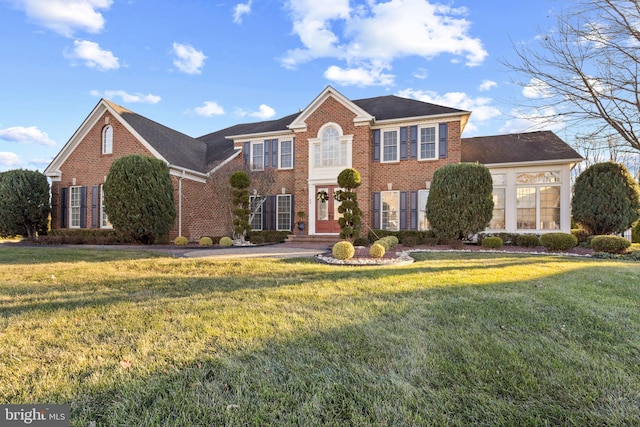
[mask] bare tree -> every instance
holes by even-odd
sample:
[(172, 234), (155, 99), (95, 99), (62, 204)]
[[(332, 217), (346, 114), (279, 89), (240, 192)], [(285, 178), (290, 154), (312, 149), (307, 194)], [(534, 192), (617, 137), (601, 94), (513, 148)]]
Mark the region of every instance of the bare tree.
[(233, 232), (233, 208), (231, 188), (229, 184), (229, 179), (232, 174), (239, 170), (243, 170), (248, 174), (251, 181), (250, 196), (253, 197), (251, 205), (251, 211), (249, 219), (250, 224), (268, 196), (275, 193), (275, 187), (277, 176), (277, 171), (273, 168), (267, 168), (263, 170), (251, 170), (249, 166), (245, 166), (232, 162), (224, 165), (215, 171), (209, 178), (209, 184), (215, 188), (216, 192), (217, 201), (227, 208), (228, 222), (231, 232)]
[(640, 151), (639, 130), (640, 122), (639, 65), (640, 41), (640, 3), (636, 0), (575, 0), (571, 9), (557, 14), (557, 27), (549, 31), (539, 31), (536, 46), (514, 46), (518, 57), (517, 63), (506, 63), (507, 67), (525, 78), (517, 83), (530, 89), (538, 95), (531, 106), (540, 113), (539, 120), (549, 119), (557, 121), (559, 117), (569, 124), (577, 124), (593, 129), (592, 134), (603, 138), (598, 143), (606, 147), (612, 136), (622, 139), (626, 148)]

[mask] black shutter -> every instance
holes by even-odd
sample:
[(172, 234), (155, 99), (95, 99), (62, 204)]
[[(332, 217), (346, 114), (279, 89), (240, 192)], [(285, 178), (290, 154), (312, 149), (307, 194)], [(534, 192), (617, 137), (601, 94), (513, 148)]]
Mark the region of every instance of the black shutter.
[(407, 228), (407, 192), (400, 192), (400, 230), (406, 230)]
[(379, 162), (380, 160), (380, 129), (379, 131), (378, 129), (373, 131), (373, 161), (375, 162)]
[(373, 222), (372, 220), (374, 230), (379, 230), (380, 228), (380, 223), (381, 217), (380, 219), (381, 201), (381, 194), (378, 192), (374, 192), (373, 195)]
[(439, 158), (448, 158), (448, 127), (447, 123), (439, 123)]
[(266, 196), (262, 203), (262, 230), (267, 230), (268, 228), (268, 212), (269, 198), (267, 197)]
[(418, 192), (413, 190), (410, 194), (410, 230), (417, 230), (418, 226)]
[(401, 127), (400, 130), (400, 160), (404, 160), (408, 159), (408, 128), (406, 127)]
[(60, 228), (67, 228), (68, 212), (67, 205), (68, 207), (68, 188), (61, 188), (60, 193), (60, 205), (61, 209), (60, 216)]
[(410, 133), (409, 139), (410, 145), (410, 158), (412, 159), (416, 159), (417, 157), (417, 142), (418, 138), (417, 131), (417, 126), (412, 126), (408, 129), (410, 129), (409, 133)]
[(295, 223), (296, 219), (295, 210), (294, 196), (292, 193), (290, 196), (290, 219), (291, 217), (290, 224), (290, 231), (294, 231), (295, 229)]
[(269, 196), (269, 225), (269, 230), (276, 230), (276, 219), (277, 197), (275, 196)]
[(265, 169), (270, 167), (271, 165), (271, 156), (270, 152), (271, 140), (264, 140), (263, 144), (264, 158), (264, 162), (263, 166)]
[(292, 167), (295, 167), (295, 138), (292, 138), (291, 148), (292, 162)]
[(98, 228), (100, 223), (99, 218), (100, 218), (99, 205), (100, 196), (99, 191), (99, 186), (92, 186), (92, 193), (91, 216), (91, 228)]
[(86, 228), (87, 224), (87, 187), (82, 186), (84, 187), (80, 187), (80, 228)]
[(271, 165), (274, 169), (278, 167), (278, 148), (279, 142), (277, 139), (273, 139), (275, 140), (272, 140), (271, 149), (272, 156)]
[(244, 162), (245, 167), (248, 167), (250, 164), (250, 142), (246, 142), (245, 141), (243, 150)]

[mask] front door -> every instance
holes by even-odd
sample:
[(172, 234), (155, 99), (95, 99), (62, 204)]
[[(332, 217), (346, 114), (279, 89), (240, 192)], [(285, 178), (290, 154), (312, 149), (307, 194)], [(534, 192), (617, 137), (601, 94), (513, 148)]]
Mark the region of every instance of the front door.
[(336, 201), (334, 197), (334, 192), (340, 187), (327, 185), (328, 186), (316, 186), (316, 233), (339, 233), (340, 231), (338, 220), (341, 215), (338, 211), (339, 202)]

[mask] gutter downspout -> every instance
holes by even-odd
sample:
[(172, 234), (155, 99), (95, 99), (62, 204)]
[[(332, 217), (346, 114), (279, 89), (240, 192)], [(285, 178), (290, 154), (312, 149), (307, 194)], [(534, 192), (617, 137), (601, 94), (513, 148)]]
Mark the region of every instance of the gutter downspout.
[(182, 236), (182, 185), (182, 181), (185, 177), (185, 172), (183, 169), (182, 174), (183, 175), (179, 178), (178, 185), (178, 229), (179, 233), (178, 236)]

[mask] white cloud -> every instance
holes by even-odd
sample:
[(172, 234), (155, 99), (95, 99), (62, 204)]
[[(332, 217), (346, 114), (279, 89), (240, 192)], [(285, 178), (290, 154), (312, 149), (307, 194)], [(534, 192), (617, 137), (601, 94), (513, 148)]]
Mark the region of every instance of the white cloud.
[(478, 88), (479, 91), (488, 91), (493, 88), (496, 87), (497, 87), (497, 83), (494, 81), (484, 79)]
[(194, 112), (199, 115), (206, 117), (211, 117), (217, 115), (224, 115), (225, 113), (224, 109), (218, 104), (214, 101), (206, 101), (203, 105), (194, 109)]
[(233, 22), (237, 24), (241, 24), (243, 15), (249, 14), (251, 12), (252, 0), (250, 0), (246, 3), (240, 3), (236, 5), (234, 9)]
[(128, 103), (138, 103), (155, 104), (161, 101), (161, 97), (156, 95), (150, 94), (142, 94), (140, 93), (130, 94), (122, 90), (107, 90), (103, 92), (95, 90), (93, 90), (89, 93), (93, 96), (104, 98), (112, 100), (116, 98), (121, 98), (123, 102)]
[(259, 111), (255, 112), (249, 113), (250, 116), (258, 118), (262, 120), (266, 120), (275, 116), (276, 112), (273, 108), (267, 105), (263, 104), (262, 103), (259, 107)]
[(449, 92), (442, 95), (432, 91), (426, 91), (406, 89), (398, 92), (398, 96), (416, 99), (422, 101), (464, 110), (471, 111), (473, 120), (483, 122), (497, 117), (502, 114), (500, 110), (492, 104), (492, 98), (484, 97), (471, 97), (464, 92)]
[(49, 138), (48, 134), (39, 130), (34, 126), (29, 127), (11, 127), (4, 129), (0, 129), (0, 140), (4, 140), (10, 142), (15, 142), (23, 144), (36, 144), (48, 146), (56, 146), (56, 142)]
[(119, 68), (120, 66), (118, 58), (109, 51), (101, 49), (98, 43), (84, 40), (75, 40), (73, 51), (69, 52), (65, 52), (65, 56), (70, 59), (76, 59), (84, 61), (86, 66), (97, 69), (101, 71), (105, 71)]
[(550, 96), (549, 89), (545, 82), (541, 80), (536, 78), (532, 78), (528, 84), (522, 88), (522, 95), (529, 99), (533, 99), (546, 98)]
[(273, 108), (265, 104), (261, 104), (258, 111), (252, 112), (248, 112), (242, 109), (238, 109), (234, 112), (238, 115), (242, 117), (249, 116), (258, 118), (262, 120), (266, 120), (271, 118), (275, 116), (276, 112)]
[(28, 17), (39, 25), (52, 30), (66, 37), (72, 37), (74, 32), (78, 30), (85, 31), (92, 33), (98, 33), (104, 28), (105, 20), (99, 10), (108, 10), (112, 4), (114, 0), (14, 0), (19, 8), (23, 9)]
[(394, 60), (405, 57), (418, 56), (430, 59), (442, 54), (450, 54), (455, 58), (464, 57), (467, 66), (480, 65), (488, 55), (479, 39), (469, 36), (471, 23), (465, 19), (466, 9), (433, 4), (426, 0), (396, 0), (384, 1), (372, 0), (351, 9), (348, 0), (327, 0), (319, 2), (308, 0), (287, 0), (293, 22), (293, 32), (299, 37), (303, 47), (288, 51), (280, 63), (287, 68), (294, 68), (300, 64), (319, 58), (333, 58), (346, 62), (349, 69), (391, 70)]
[(22, 165), (22, 163), (18, 155), (14, 153), (10, 152), (0, 152), (0, 166), (9, 167), (18, 167)]
[(416, 78), (422, 80), (428, 78), (428, 72), (426, 69), (422, 68), (419, 69), (412, 75)]
[(566, 127), (566, 123), (553, 107), (543, 107), (543, 108), (528, 110), (513, 110), (510, 114), (513, 118), (506, 121), (505, 125), (499, 129), (499, 133), (514, 133), (544, 130), (558, 130)]
[(393, 80), (394, 76), (390, 74), (385, 74), (380, 70), (369, 69), (361, 67), (358, 68), (344, 69), (337, 66), (330, 66), (325, 72), (324, 74), (327, 79), (335, 82), (341, 85), (351, 85), (360, 86), (389, 85), (393, 84)]
[(173, 52), (176, 57), (172, 63), (181, 71), (188, 74), (200, 74), (202, 71), (206, 57), (203, 52), (196, 49), (191, 45), (174, 42), (173, 45)]

